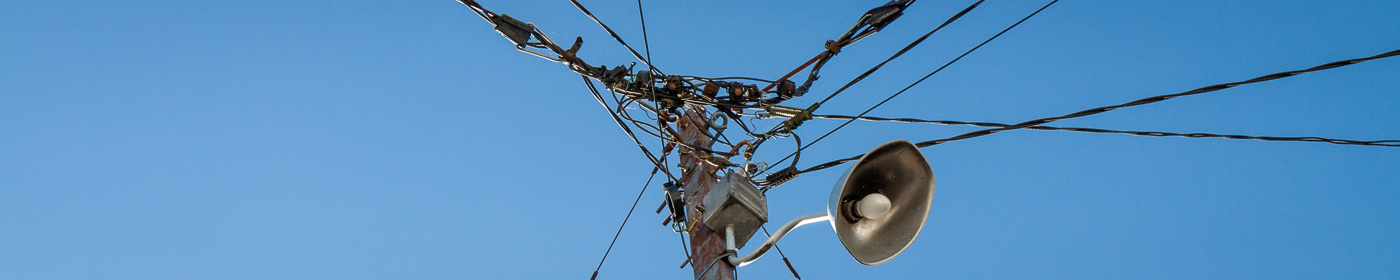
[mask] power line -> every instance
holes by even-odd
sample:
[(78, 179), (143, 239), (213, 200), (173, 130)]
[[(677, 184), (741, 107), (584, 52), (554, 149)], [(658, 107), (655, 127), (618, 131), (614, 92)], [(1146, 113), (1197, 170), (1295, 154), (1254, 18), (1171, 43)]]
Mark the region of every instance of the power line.
[[(1099, 107), (1059, 116), (1031, 120), (1008, 126), (970, 132), (948, 138), (920, 142), (915, 145), (921, 148), (955, 141), (984, 136), (1003, 131), (1027, 128), (1061, 120), (1093, 115), (1121, 108), (1150, 104), (1178, 97), (1193, 95), (1216, 91), (1242, 85), (1262, 82), (1295, 76), (1300, 74), (1336, 68), (1356, 64), (1362, 62), (1400, 55), (1400, 49), (1395, 50), (1367, 57), (1350, 59), (1332, 62), (1305, 69), (1288, 71), (1265, 75), (1242, 81), (1219, 84), (1203, 87), (1179, 93), (1155, 96), (1116, 105)], [(824, 169), (859, 159), (859, 155), (853, 157), (836, 160), (808, 168), (798, 173), (805, 173)]]
[[(985, 0), (979, 0), (956, 14), (932, 30), (908, 44), (904, 47), (883, 61), (872, 67), (845, 84), (837, 90), (833, 92), (823, 99), (813, 104), (802, 113), (809, 114), (834, 97), (867, 77), (880, 69), (889, 62), (901, 56), (905, 53), (918, 45), (935, 33), (958, 19), (978, 6)], [(778, 125), (769, 131), (768, 135), (777, 134), (782, 131), (790, 132), (798, 126), (803, 119), (801, 118), (795, 118)], [(846, 39), (852, 34), (849, 32), (841, 38)], [(820, 68), (819, 64), (813, 71), (813, 77), (815, 77), (815, 71)], [(836, 48), (842, 46), (838, 42)]]
[(596, 279), (598, 273), (610, 252), (610, 251), (620, 235), (621, 231), (625, 226), (636, 206), (645, 192), (650, 183), (655, 176), (658, 169), (654, 168), (646, 182), (642, 186), (641, 190), (638, 195), (621, 224), (617, 230), (613, 238), (592, 275), (590, 279)]
[(960, 18), (986, 0), (980, 0), (962, 10), (932, 30), (908, 44), (885, 60), (871, 68), (847, 83), (817, 103), (818, 105), (823, 104), (850, 87), (859, 82), (881, 68), (889, 62), (901, 56), (905, 53), (918, 45), (935, 33)]
[[(639, 15), (640, 23), (644, 39), (644, 49), (646, 57), (646, 61), (651, 61), (651, 58), (649, 48), (649, 41), (648, 34), (646, 30), (646, 22), (643, 9), (641, 0), (637, 0), (637, 4)], [(656, 71), (654, 66), (649, 63), (648, 64), (649, 69), (650, 67), (650, 71)]]
[[(698, 280), (706, 274), (710, 268), (711, 268), (718, 262), (721, 260), (726, 260), (727, 262), (727, 257), (735, 255), (735, 252), (726, 252), (721, 254), (720, 254), (699, 273), (695, 279)], [(736, 277), (737, 279), (737, 274)]]
[[(1165, 137), (1210, 138), (1219, 138), (1239, 140), (1287, 141), (1298, 142), (1313, 142), (1350, 145), (1400, 147), (1400, 140), (1352, 140), (1305, 136), (1305, 137), (1254, 136), (1206, 133), (1185, 133), (1144, 131), (1116, 130), (1093, 128), (1071, 127), (1037, 126), (1031, 126), (1024, 129), (1052, 131), (1063, 131), (1112, 134), (1122, 134), (1138, 136)], [(814, 118), (829, 119), (854, 119), (869, 121), (931, 124), (948, 125), (961, 125), (981, 127), (1010, 127), (1014, 125), (989, 122), (973, 122), (946, 120), (928, 120), (912, 118), (889, 118), (865, 116), (857, 117), (842, 115), (813, 115)]]
[(587, 9), (577, 0), (570, 0), (574, 6), (599, 25), (610, 35), (627, 49), (634, 57), (650, 67), (654, 71), (660, 75), (661, 71), (657, 69), (651, 64), (650, 60), (645, 58), (629, 45), (615, 32), (609, 27), (601, 21)]
[[(1054, 0), (1031, 13), (970, 49), (902, 89), (886, 98), (858, 115), (857, 117), (862, 116), (875, 109), (896, 97), (935, 74), (956, 62), (1019, 25), (1054, 4), (1059, 0)], [(855, 120), (848, 120), (805, 146), (799, 147), (798, 150), (779, 160), (769, 167), (769, 169), (775, 166), (799, 153), (803, 150), (815, 144), (826, 137), (849, 124)], [(796, 162), (792, 162), (795, 168)], [(790, 174), (794, 176), (798, 174)]]
[[(879, 31), (890, 24), (902, 15), (902, 12), (915, 2), (914, 0), (904, 0), (902, 1), (893, 1), (869, 10), (858, 19), (857, 24), (850, 29), (836, 40), (829, 40), (825, 45), (826, 49), (814, 57), (778, 79), (782, 81), (786, 80), (810, 65), (815, 64), (810, 72), (806, 81), (792, 92), (785, 94), (780, 90), (779, 98), (770, 99), (769, 103), (777, 103), (805, 92), (818, 77), (819, 70), (843, 48)], [(761, 90), (765, 92), (778, 85), (778, 82), (773, 82)]]

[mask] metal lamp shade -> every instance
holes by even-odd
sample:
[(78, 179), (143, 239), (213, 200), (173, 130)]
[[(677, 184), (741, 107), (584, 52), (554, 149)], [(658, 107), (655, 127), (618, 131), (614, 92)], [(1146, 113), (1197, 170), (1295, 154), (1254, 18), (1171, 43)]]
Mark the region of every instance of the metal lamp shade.
[[(861, 264), (872, 266), (884, 263), (897, 256), (910, 246), (921, 230), (928, 217), (934, 191), (934, 178), (930, 166), (920, 151), (913, 143), (901, 139), (882, 144), (864, 155), (838, 182), (832, 193), (828, 207), (831, 222), (839, 239), (851, 255)], [(879, 193), (889, 198), (891, 206), (887, 214), (876, 218), (861, 217), (854, 209), (856, 202), (873, 193)]]

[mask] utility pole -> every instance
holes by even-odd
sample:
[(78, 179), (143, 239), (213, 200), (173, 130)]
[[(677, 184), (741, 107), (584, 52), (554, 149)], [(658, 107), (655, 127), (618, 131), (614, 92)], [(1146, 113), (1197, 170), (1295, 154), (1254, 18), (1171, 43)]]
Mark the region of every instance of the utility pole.
[[(690, 264), (694, 271), (696, 278), (707, 280), (734, 280), (734, 267), (725, 260), (715, 260), (725, 252), (725, 242), (723, 233), (714, 231), (702, 223), (697, 222), (702, 215), (697, 208), (718, 180), (718, 167), (707, 162), (703, 157), (713, 156), (702, 151), (690, 149), (680, 146), (679, 164), (683, 173), (680, 179), (685, 191), (687, 216), (690, 221), (682, 221), (693, 225), (689, 230), (691, 254)], [(710, 129), (706, 110), (699, 107), (692, 107), (685, 111), (677, 123), (680, 129), (681, 140), (692, 146), (710, 148), (713, 141), (706, 131)]]

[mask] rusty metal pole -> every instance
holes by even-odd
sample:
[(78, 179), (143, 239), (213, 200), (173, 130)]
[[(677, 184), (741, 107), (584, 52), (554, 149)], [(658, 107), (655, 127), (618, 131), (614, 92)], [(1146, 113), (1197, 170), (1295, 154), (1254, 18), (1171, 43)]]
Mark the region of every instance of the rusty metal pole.
[[(702, 198), (708, 193), (718, 180), (717, 167), (706, 162), (701, 156), (710, 156), (703, 151), (691, 150), (680, 146), (679, 165), (683, 173), (680, 179), (685, 190), (687, 216), (689, 220), (684, 222), (694, 225), (690, 229), (691, 265), (697, 278), (708, 280), (734, 280), (734, 267), (724, 260), (715, 261), (725, 251), (725, 242), (723, 232), (716, 232), (701, 223), (697, 222), (702, 216), (695, 207), (702, 203)], [(707, 112), (702, 108), (694, 107), (686, 110), (677, 123), (683, 141), (693, 146), (709, 148), (714, 140), (702, 133), (709, 129)]]

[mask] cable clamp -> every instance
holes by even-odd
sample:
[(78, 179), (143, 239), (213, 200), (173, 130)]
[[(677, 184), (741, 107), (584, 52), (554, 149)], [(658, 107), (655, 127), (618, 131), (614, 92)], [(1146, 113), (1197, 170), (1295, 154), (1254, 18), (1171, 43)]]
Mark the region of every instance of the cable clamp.
[(825, 43), (825, 47), (829, 53), (834, 55), (839, 53), (841, 49), (841, 46), (836, 42), (832, 40), (827, 40)]
[(875, 8), (867, 12), (866, 15), (870, 17), (868, 24), (875, 30), (879, 30), (891, 23), (902, 15), (902, 11), (908, 6), (909, 1), (892, 1), (884, 5)]
[(496, 31), (517, 45), (518, 48), (526, 46), (532, 33), (536, 30), (533, 25), (524, 22), (516, 19), (505, 14), (500, 14), (491, 18)]
[(776, 186), (781, 185), (794, 179), (800, 174), (798, 170), (794, 166), (790, 166), (775, 173), (770, 174), (766, 176), (764, 181), (765, 188), (770, 188)]
[(803, 111), (799, 112), (783, 122), (784, 129), (790, 132), (790, 131), (794, 130), (806, 121), (812, 119), (812, 115), (815, 110), (820, 106), (820, 103), (814, 103)]

